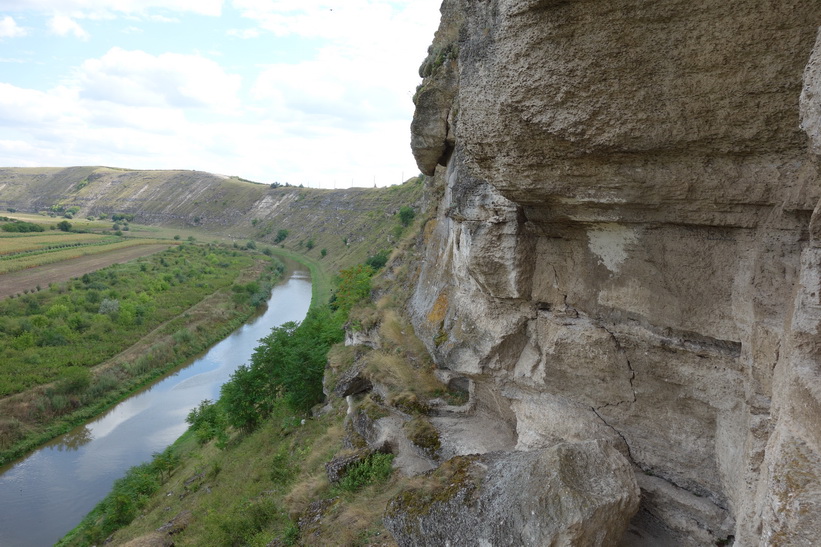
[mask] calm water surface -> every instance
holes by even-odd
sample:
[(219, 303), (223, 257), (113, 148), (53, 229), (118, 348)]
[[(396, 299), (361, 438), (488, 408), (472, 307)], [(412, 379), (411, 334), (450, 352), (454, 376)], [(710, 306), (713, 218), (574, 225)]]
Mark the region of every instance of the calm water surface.
[(152, 454), (163, 450), (187, 430), (185, 419), (189, 411), (205, 399), (216, 400), (221, 386), (238, 366), (248, 361), (258, 343), (272, 328), (289, 321), (301, 321), (307, 312), (311, 298), (311, 284), (307, 271), (295, 270), (286, 282), (274, 288), (265, 312), (216, 345), (201, 358), (124, 401), (97, 419), (58, 438), (21, 460), (0, 469), (0, 547), (35, 547), (52, 545), (70, 530), (109, 492), (114, 481), (123, 476), (128, 468), (150, 459)]

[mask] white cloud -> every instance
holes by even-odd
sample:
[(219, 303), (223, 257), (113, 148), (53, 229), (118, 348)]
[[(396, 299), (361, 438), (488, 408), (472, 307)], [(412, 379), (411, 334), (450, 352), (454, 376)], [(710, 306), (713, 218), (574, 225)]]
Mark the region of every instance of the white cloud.
[(236, 37), (244, 39), (251, 39), (256, 38), (260, 36), (260, 30), (253, 28), (249, 28), (247, 29), (230, 29), (226, 31), (227, 35)]
[(169, 17), (161, 15), (150, 15), (149, 18), (150, 20), (163, 23), (176, 23), (180, 22), (180, 19), (176, 18)]
[[(290, 40), (265, 42), (283, 51), (271, 51), (269, 59), (293, 59), (256, 67), (256, 73), (235, 74), (259, 62), (260, 57), (236, 59), (228, 47), (220, 58), (212, 54), (153, 53), (116, 47), (94, 53), (94, 58), (76, 62), (71, 78), (58, 87), (38, 90), (0, 83), (0, 165), (112, 165), (133, 168), (158, 169), (166, 168), (199, 169), (267, 182), (276, 181), (327, 187), (355, 185), (392, 184), (417, 173), (409, 147), (409, 124), (413, 108), (411, 96), (419, 79), (416, 71), (432, 38), (439, 0), (348, 0), (344, 3), (316, 0), (233, 0), (252, 28), (225, 17), (233, 29), (216, 29), (216, 38), (282, 35), (308, 38), (309, 49), (290, 56)], [(219, 11), (223, 2), (139, 0), (29, 0), (25, 3), (52, 13), (69, 14), (72, 22), (109, 15), (136, 20), (179, 15), (181, 25), (187, 22), (182, 12)], [(179, 35), (179, 51), (203, 51), (219, 47), (218, 40), (194, 42), (192, 33)], [(103, 41), (106, 22), (95, 23), (93, 45)], [(121, 37), (123, 23), (113, 23), (114, 32)], [(1, 13), (9, 1), (0, 0)]]
[[(69, 119), (76, 110), (71, 108), (70, 101), (66, 100), (65, 88), (58, 88), (49, 93), (33, 90), (20, 88), (12, 85), (0, 82), (0, 126), (11, 127), (25, 125), (29, 130), (36, 131), (59, 125)], [(70, 123), (76, 123), (76, 119), (71, 119)]]
[(21, 37), (26, 35), (27, 31), (23, 28), (17, 25), (16, 21), (10, 16), (4, 16), (0, 21), (0, 38), (8, 38)]
[(210, 108), (225, 113), (239, 107), (238, 93), (241, 83), (240, 76), (226, 73), (219, 64), (202, 56), (167, 53), (155, 56), (142, 51), (129, 51), (114, 47), (100, 58), (86, 61), (80, 68), (79, 81), (79, 92), (82, 98), (131, 106)]
[(221, 16), (223, 0), (27, 0), (23, 2), (15, 0), (0, 0), (0, 10), (7, 12), (32, 11), (44, 13), (70, 13), (77, 18), (105, 18), (117, 13), (126, 14), (144, 13), (148, 10), (157, 8), (172, 12), (189, 13), (212, 16)]
[(49, 20), (48, 25), (51, 31), (56, 35), (65, 37), (66, 36), (72, 35), (82, 40), (88, 40), (91, 36), (79, 24), (70, 17), (65, 15), (55, 15)]
[(390, 86), (395, 82), (382, 79), (383, 71), (377, 70), (370, 74), (363, 71), (360, 62), (340, 55), (333, 50), (325, 50), (314, 60), (296, 64), (278, 64), (267, 67), (260, 75), (252, 90), (252, 98), (267, 105), (268, 114), (282, 121), (297, 121), (314, 126), (345, 128), (357, 132), (367, 130), (377, 121), (409, 120), (413, 108), (410, 100)]

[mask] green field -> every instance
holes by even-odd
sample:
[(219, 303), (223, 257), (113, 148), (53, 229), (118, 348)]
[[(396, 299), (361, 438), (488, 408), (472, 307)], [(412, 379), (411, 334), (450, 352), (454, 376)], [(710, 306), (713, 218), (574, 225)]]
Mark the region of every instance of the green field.
[(208, 346), (241, 324), (267, 297), (283, 268), (281, 262), (259, 253), (235, 249), (226, 246), (182, 244), (162, 252), (124, 264), (118, 264), (0, 302), (0, 420), (0, 460), (22, 442), (37, 436), (56, 422), (82, 408), (91, 408), (144, 378), (152, 377)]

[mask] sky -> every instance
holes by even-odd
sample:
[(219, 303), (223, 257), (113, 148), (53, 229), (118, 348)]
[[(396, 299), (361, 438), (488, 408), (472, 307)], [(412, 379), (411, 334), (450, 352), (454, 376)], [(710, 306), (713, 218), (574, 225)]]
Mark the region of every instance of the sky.
[(266, 183), (276, 182), (325, 188), (397, 184), (419, 173), (411, 154), (409, 126), (413, 113), (412, 96), (421, 80), (417, 72), (439, 22), (439, 0), (0, 0), (0, 167), (100, 165), (136, 169), (194, 169)]

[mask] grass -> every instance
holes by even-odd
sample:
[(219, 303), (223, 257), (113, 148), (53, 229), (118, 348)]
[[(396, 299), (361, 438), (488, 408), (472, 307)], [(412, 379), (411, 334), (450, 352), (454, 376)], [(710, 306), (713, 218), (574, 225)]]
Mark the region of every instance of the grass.
[[(231, 285), (254, 286), (266, 293), (275, 278), (264, 266), (271, 263), (270, 258), (225, 250), (221, 259), (216, 248), (203, 248), (187, 245), (161, 253), (143, 261), (109, 268), (38, 293), (0, 302), (0, 356), (5, 365), (0, 373), (0, 388), (5, 395), (0, 402), (0, 461), (7, 461), (42, 442), (95, 415), (152, 379), (175, 367), (239, 327), (254, 311), (255, 294), (230, 290)], [(75, 377), (78, 370), (89, 373), (87, 383), (70, 391), (59, 388)], [(118, 304), (103, 313), (106, 302)]]
[(331, 294), (331, 279), (329, 274), (317, 260), (288, 249), (273, 247), (268, 247), (275, 256), (280, 256), (300, 263), (308, 268), (311, 274), (312, 290), (312, 306), (327, 304)]
[[(332, 412), (320, 417), (302, 421), (282, 406), (253, 433), (236, 435), (223, 451), (212, 442), (202, 448), (191, 433), (180, 438), (171, 448), (180, 460), (172, 475), (144, 505), (130, 525), (113, 532), (112, 543), (119, 544), (138, 539), (157, 538), (155, 530), (180, 515), (186, 515), (186, 527), (173, 535), (176, 546), (221, 545), (266, 545), (278, 541), (285, 545), (362, 545), (391, 543), (380, 521), (387, 501), (414, 482), (394, 473), (391, 465), (392, 455), (378, 453), (359, 465), (344, 485), (330, 485), (323, 466), (340, 448), (343, 434), (342, 421), (345, 413), (343, 405), (337, 405)], [(57, 545), (78, 546), (96, 544), (107, 537), (96, 532), (107, 517), (103, 510), (112, 501), (105, 501)], [(303, 521), (302, 536), (295, 522), (300, 517), (311, 519), (313, 514), (314, 522)]]
[[(389, 471), (384, 461), (372, 463), (348, 489), (328, 484), (324, 466), (341, 449), (344, 432), (342, 425), (346, 407), (342, 401), (332, 401), (332, 411), (313, 419), (278, 406), (253, 432), (233, 431), (228, 438), (200, 444), (193, 432), (185, 435), (173, 446), (180, 463), (164, 477), (154, 495), (146, 496), (137, 511), (119, 511), (134, 517), (130, 525), (113, 532), (114, 544), (158, 534), (155, 529), (172, 521), (181, 529), (173, 536), (176, 545), (266, 545), (272, 542), (337, 545), (392, 544), (380, 522), (385, 503), (409, 483), (406, 479)], [(310, 269), (313, 280), (313, 306), (325, 303), (331, 293), (331, 281), (336, 272), (393, 248), (413, 230), (400, 225), (399, 209), (419, 202), (424, 187), (419, 179), (387, 189), (326, 190), (275, 188), (193, 172), (142, 172), (104, 168), (16, 170), (16, 176), (38, 175), (31, 182), (14, 186), (21, 202), (35, 195), (40, 202), (67, 207), (82, 206), (83, 210), (70, 221), (75, 229), (112, 230), (112, 221), (87, 221), (78, 217), (118, 211), (132, 213), (152, 226), (129, 222), (128, 241), (146, 239), (227, 243), (237, 249), (253, 240), (259, 250), (299, 261)], [(431, 364), (392, 304), (363, 312), (362, 321), (379, 327), (386, 344), (374, 357), (375, 373), (396, 377), (393, 403), (413, 407), (433, 392)], [(122, 385), (121, 399), (134, 387), (121, 382), (121, 374), (154, 370), (142, 356), (152, 351), (153, 344), (145, 343), (99, 367), (85, 388)], [(105, 537), (105, 513), (118, 512), (116, 502), (91, 515), (61, 543), (67, 545), (99, 544)], [(208, 311), (191, 323), (181, 315), (166, 322), (156, 334), (174, 344), (190, 342), (197, 334), (196, 321), (208, 322)], [(65, 379), (65, 387), (50, 391), (55, 406), (61, 405), (69, 385), (80, 386), (86, 381), (79, 376)], [(208, 307), (219, 315), (222, 304), (244, 292), (217, 291)], [(0, 410), (9, 431), (27, 430), (28, 424)], [(55, 224), (63, 219), (15, 213), (16, 218), (47, 225)], [(316, 517), (314, 525), (296, 526), (297, 516)], [(275, 245), (274, 240), (279, 230), (288, 230), (289, 236)], [(352, 358), (338, 349), (339, 367)], [(139, 204), (128, 200), (138, 189), (142, 191)], [(421, 423), (417, 438), (428, 432)]]
[[(252, 428), (229, 428), (224, 438), (198, 435), (200, 424), (193, 428), (174, 446), (181, 463), (173, 478), (156, 493), (129, 526), (116, 530), (112, 542), (162, 540), (155, 530), (183, 515), (187, 515), (185, 528), (174, 533), (174, 545), (235, 545), (304, 544), (345, 545), (392, 544), (380, 520), (388, 501), (414, 482), (393, 471), (392, 454), (372, 454), (349, 468), (339, 483), (329, 484), (324, 465), (342, 450), (347, 404), (333, 397), (323, 414), (314, 418), (293, 412), (285, 390), (271, 407), (269, 397), (258, 404), (266, 406), (265, 417)], [(331, 367), (343, 369), (360, 355), (366, 359), (376, 354), (377, 372), (394, 377), (398, 394), (393, 404), (419, 412), (422, 394), (442, 387), (432, 375), (430, 364), (419, 352), (420, 345), (409, 325), (387, 304), (377, 310), (384, 349), (361, 353), (338, 345), (330, 352)], [(106, 520), (105, 507), (112, 507), (111, 500), (104, 503), (64, 540), (60, 545), (89, 545), (103, 540), (103, 535), (92, 535)], [(432, 452), (438, 450), (438, 437), (424, 418), (418, 418), (408, 427), (415, 443)], [(269, 349), (256, 349), (254, 361), (268, 353), (292, 353), (277, 334), (262, 341)], [(219, 405), (231, 405), (224, 388)], [(255, 390), (268, 391), (254, 380)], [(233, 377), (233, 384), (248, 374)], [(407, 391), (409, 385), (421, 395)], [(251, 397), (251, 391), (239, 390)]]
[(140, 245), (151, 245), (161, 242), (157, 240), (137, 239), (129, 239), (123, 240), (117, 237), (117, 240), (106, 239), (93, 243), (74, 246), (66, 249), (60, 248), (44, 249), (40, 251), (11, 256), (0, 260), (0, 274), (13, 272), (35, 267), (58, 263), (67, 260), (93, 255), (105, 253), (115, 250), (133, 247)]
[(8, 233), (0, 232), (0, 257), (24, 252), (39, 251), (73, 245), (105, 242), (112, 241), (122, 241), (117, 237), (106, 236), (99, 234), (61, 232), (41, 233)]

